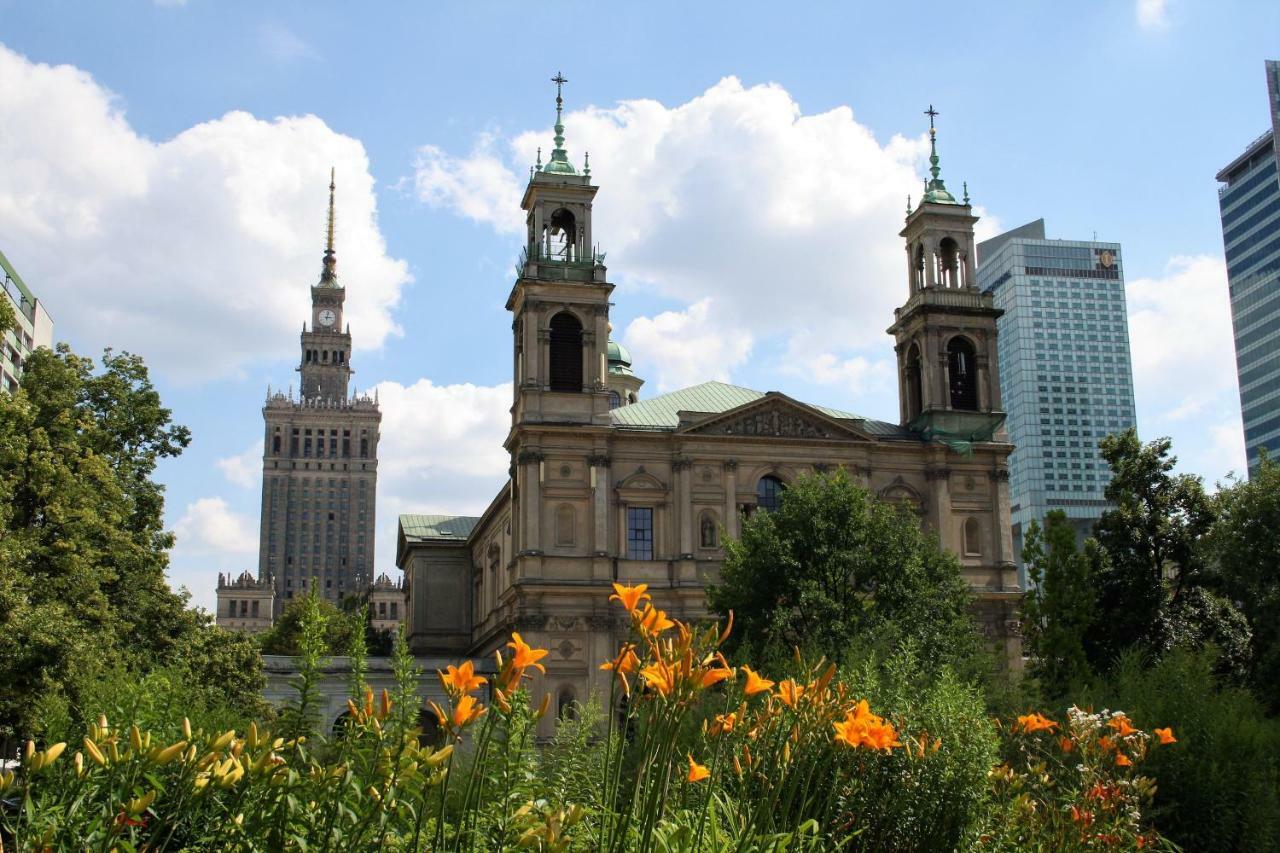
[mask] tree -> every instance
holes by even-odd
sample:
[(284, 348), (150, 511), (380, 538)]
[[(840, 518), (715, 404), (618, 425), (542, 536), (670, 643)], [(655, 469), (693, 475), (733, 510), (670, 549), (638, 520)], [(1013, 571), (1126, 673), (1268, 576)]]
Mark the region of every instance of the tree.
[[(392, 653), (393, 635), (390, 631), (373, 629), (372, 612), (365, 595), (351, 595), (344, 598), (336, 606), (326, 599), (317, 599), (316, 607), (325, 627), (323, 636), (326, 653), (332, 655), (344, 655), (352, 646), (353, 637), (362, 627), (367, 653), (374, 656), (386, 656)], [(304, 616), (309, 605), (305, 603), (309, 596), (303, 596), (289, 601), (271, 628), (259, 635), (259, 643), (263, 654), (280, 655), (300, 655)]]
[(1022, 607), (1024, 639), (1033, 658), (1031, 668), (1047, 698), (1058, 699), (1067, 696), (1071, 689), (1085, 682), (1091, 672), (1084, 646), (1094, 618), (1094, 585), (1088, 556), (1077, 549), (1075, 531), (1062, 510), (1053, 510), (1046, 515), (1044, 531), (1033, 519), (1027, 531), (1022, 557), (1030, 581)]
[(159, 459), (178, 455), (191, 440), (187, 428), (172, 423), (170, 410), (163, 407), (140, 357), (106, 351), (98, 373), (93, 362), (60, 345), (56, 351), (40, 348), (28, 359), (17, 393), (0, 396), (0, 685), (0, 733), (31, 734), (39, 727), (32, 713), (35, 698), (49, 693), (65, 695), (74, 709), (79, 688), (104, 670), (124, 668), (139, 671), (185, 658), (195, 669), (215, 669), (227, 653), (245, 665), (250, 682), (260, 671), (235, 638), (203, 634), (217, 630), (186, 608), (186, 598), (171, 591), (164, 577), (173, 536), (163, 528), (163, 487), (151, 478)]
[(839, 660), (853, 647), (871, 642), (892, 645), (908, 639), (918, 643), (922, 659), (939, 662), (965, 657), (978, 648), (977, 633), (969, 614), (970, 594), (956, 558), (943, 550), (935, 537), (923, 531), (918, 517), (912, 512), (878, 500), (841, 470), (834, 473), (801, 477), (785, 491), (777, 512), (757, 512), (743, 522), (741, 540), (725, 540), (726, 558), (720, 583), (709, 589), (709, 605), (721, 614), (734, 611), (738, 634), (760, 647), (798, 647)]
[(1280, 467), (1263, 452), (1259, 464), (1248, 480), (1234, 482), (1220, 489), (1213, 502), (1217, 517), (1210, 534), (1208, 554), (1228, 596), (1238, 605), (1248, 619), (1251, 627), (1253, 656), (1251, 682), (1260, 699), (1276, 711), (1280, 711), (1280, 623), (1276, 617), (1280, 610)]
[(1108, 668), (1125, 649), (1135, 648), (1157, 657), (1173, 648), (1199, 648), (1211, 642), (1221, 650), (1223, 669), (1238, 672), (1248, 659), (1248, 625), (1236, 609), (1213, 589), (1215, 580), (1204, 561), (1205, 539), (1214, 521), (1214, 508), (1198, 476), (1171, 473), (1177, 458), (1169, 455), (1170, 441), (1166, 438), (1141, 445), (1134, 429), (1104, 437), (1099, 446), (1113, 473), (1104, 495), (1115, 506), (1103, 514), (1094, 531), (1099, 546), (1094, 553), (1093, 575), (1097, 585), (1097, 617), (1087, 648), (1095, 668)]

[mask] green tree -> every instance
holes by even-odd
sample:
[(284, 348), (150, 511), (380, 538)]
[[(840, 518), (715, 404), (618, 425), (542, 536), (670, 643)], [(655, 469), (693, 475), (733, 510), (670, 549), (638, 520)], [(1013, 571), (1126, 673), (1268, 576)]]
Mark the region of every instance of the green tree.
[(1222, 668), (1239, 673), (1250, 657), (1248, 624), (1230, 602), (1214, 591), (1215, 579), (1204, 563), (1206, 537), (1214, 522), (1214, 508), (1198, 476), (1172, 473), (1177, 458), (1169, 455), (1171, 442), (1166, 438), (1141, 445), (1134, 429), (1104, 437), (1099, 446), (1113, 473), (1104, 495), (1113, 505), (1094, 526), (1098, 547), (1093, 553), (1093, 574), (1097, 587), (1097, 617), (1088, 648), (1094, 668), (1108, 668), (1125, 650), (1135, 648), (1158, 657), (1173, 648), (1198, 648), (1210, 643), (1220, 648)]
[(934, 535), (922, 531), (919, 518), (909, 511), (879, 500), (842, 471), (800, 478), (784, 492), (777, 512), (758, 512), (743, 522), (741, 540), (725, 540), (726, 560), (720, 582), (709, 590), (709, 603), (719, 613), (735, 612), (736, 634), (759, 648), (788, 649), (793, 645), (840, 660), (855, 646), (864, 648), (870, 643), (889, 650), (908, 638), (917, 643), (922, 657), (938, 664), (968, 657), (981, 646), (969, 612), (970, 594), (956, 558), (943, 550)]
[[(187, 608), (186, 597), (172, 592), (164, 577), (173, 536), (163, 528), (163, 487), (151, 478), (160, 459), (177, 456), (190, 441), (189, 430), (173, 423), (138, 356), (105, 352), (100, 368), (60, 344), (56, 351), (40, 348), (28, 359), (17, 393), (0, 396), (0, 685), (0, 733), (29, 734), (37, 730), (36, 700), (61, 694), (70, 708), (81, 711), (78, 694), (101, 673), (119, 670), (140, 671), (181, 661), (193, 671), (215, 676), (231, 691), (259, 679), (260, 667), (247, 655), (244, 641), (218, 631)], [(225, 665), (231, 661), (245, 670), (233, 676)]]
[(1027, 648), (1033, 658), (1031, 668), (1047, 698), (1058, 699), (1066, 697), (1071, 689), (1085, 682), (1091, 673), (1084, 644), (1094, 618), (1094, 588), (1088, 556), (1077, 549), (1075, 530), (1062, 510), (1053, 510), (1047, 514), (1043, 531), (1034, 519), (1027, 530), (1022, 557), (1030, 583), (1023, 602), (1023, 630)]
[(1217, 516), (1209, 539), (1209, 554), (1227, 594), (1243, 611), (1251, 626), (1253, 655), (1251, 682), (1260, 699), (1274, 711), (1280, 711), (1280, 621), (1275, 617), (1280, 611), (1280, 467), (1263, 451), (1259, 465), (1248, 480), (1236, 481), (1220, 489), (1214, 500)]

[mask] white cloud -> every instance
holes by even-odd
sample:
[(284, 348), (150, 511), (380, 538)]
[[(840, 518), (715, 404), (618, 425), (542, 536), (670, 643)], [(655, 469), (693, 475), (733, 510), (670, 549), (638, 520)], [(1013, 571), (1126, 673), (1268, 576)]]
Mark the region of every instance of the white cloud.
[(263, 453), (263, 441), (258, 441), (240, 454), (218, 459), (215, 463), (228, 481), (243, 488), (252, 488), (260, 484)]
[(690, 306), (687, 310), (663, 312), (652, 318), (640, 317), (632, 321), (625, 331), (624, 342), (631, 351), (635, 364), (644, 366), (644, 371), (657, 377), (656, 390), (662, 392), (710, 380), (729, 381), (731, 370), (746, 361), (752, 346), (751, 334), (742, 329), (719, 326), (716, 315), (711, 309), (713, 299), (708, 297)]
[(783, 361), (786, 373), (806, 379), (817, 384), (834, 386), (845, 391), (844, 396), (849, 399), (866, 397), (870, 394), (895, 389), (896, 363), (892, 358), (871, 358), (864, 355), (844, 356), (835, 352), (814, 350), (802, 335), (793, 338)]
[(333, 131), (313, 115), (262, 120), (238, 111), (192, 127), (163, 142), (147, 140), (132, 129), (118, 100), (87, 73), (73, 67), (35, 64), (0, 44), (0, 163), (0, 232), (7, 238), (6, 253), (50, 308), (58, 335), (86, 353), (108, 345), (137, 352), (176, 379), (194, 381), (236, 374), (257, 358), (286, 358), (297, 347), (292, 335), (307, 312), (309, 287), (319, 275), (329, 167), (336, 166), (338, 181), (338, 270), (348, 296), (346, 316), (356, 333), (356, 346), (374, 348), (398, 331), (391, 314), (409, 277), (406, 264), (389, 256), (377, 223), (373, 176), (362, 143)]
[(502, 445), (510, 425), (512, 385), (480, 386), (470, 384), (438, 385), (424, 378), (409, 386), (387, 381), (376, 386), (383, 414), (379, 447), (378, 518), (376, 558), (382, 572), (394, 565), (396, 524), (401, 513), (480, 515), (504, 485), (510, 460)]
[(1169, 18), (1167, 0), (1136, 0), (1135, 11), (1138, 24), (1142, 29), (1150, 31), (1167, 29), (1170, 23)]
[(1179, 457), (1182, 469), (1203, 475), (1211, 483), (1231, 470), (1244, 471), (1245, 465), (1229, 297), (1225, 265), (1221, 257), (1203, 256), (1176, 256), (1169, 261), (1163, 277), (1135, 279), (1126, 288), (1134, 379), (1140, 429), (1145, 440), (1165, 435), (1173, 437), (1173, 452)]
[(280, 64), (290, 64), (301, 60), (317, 58), (318, 54), (312, 46), (290, 29), (277, 23), (266, 23), (259, 27), (258, 34), (259, 43), (268, 57)]
[[(652, 351), (639, 360), (649, 341), (671, 343), (671, 330), (708, 323), (694, 311), (697, 305), (714, 305), (716, 364), (733, 366), (747, 357), (741, 345), (804, 336), (806, 346), (839, 354), (839, 359), (882, 358), (891, 344), (883, 329), (907, 293), (899, 231), (907, 194), (919, 192), (919, 168), (928, 149), (925, 138), (894, 137), (882, 145), (846, 106), (806, 116), (792, 97), (776, 83), (747, 87), (730, 76), (686, 103), (671, 108), (652, 100), (623, 101), (611, 108), (587, 108), (565, 116), (571, 160), (581, 167), (583, 151), (590, 150), (593, 177), (600, 186), (594, 228), (619, 286), (616, 301), (639, 289), (682, 303), (686, 309), (634, 322), (628, 330), (628, 343), (635, 345), (638, 369), (662, 388), (708, 377), (707, 367)], [(486, 135), (468, 156), (452, 156), (434, 147), (421, 148), (416, 175), (417, 194), (427, 203), (491, 225), (500, 233), (521, 233), (520, 194), (538, 145), (547, 146), (551, 133), (539, 129), (498, 140)], [(946, 167), (945, 130), (941, 133), (944, 174), (959, 182), (959, 176)], [(984, 222), (984, 232), (995, 230), (995, 222)]]
[(256, 554), (258, 550), (258, 536), (255, 523), (249, 517), (231, 510), (226, 501), (219, 497), (205, 497), (188, 504), (184, 513), (174, 527), (176, 542), (174, 550), (174, 561), (178, 564), (186, 555), (233, 555)]

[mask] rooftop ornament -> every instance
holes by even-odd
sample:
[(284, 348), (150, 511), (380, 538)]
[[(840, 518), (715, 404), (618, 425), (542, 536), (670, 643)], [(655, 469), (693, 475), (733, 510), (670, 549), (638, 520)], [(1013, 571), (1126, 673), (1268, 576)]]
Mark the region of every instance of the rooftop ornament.
[(551, 153), (550, 160), (542, 171), (553, 174), (572, 175), (578, 175), (577, 171), (569, 161), (564, 145), (565, 140), (562, 116), (563, 101), (562, 94), (562, 86), (569, 81), (559, 72), (550, 80), (557, 85), (555, 136), (554, 138), (555, 146)]
[[(930, 123), (929, 129), (931, 152), (929, 159), (932, 179), (925, 182), (925, 190), (922, 201), (938, 204), (947, 204), (952, 205), (959, 204), (955, 198), (945, 187), (945, 183), (940, 177), (939, 158), (936, 147), (936, 131), (934, 120), (940, 113), (930, 104), (929, 109), (923, 112), (929, 117)], [(966, 204), (968, 203), (966, 194)]]

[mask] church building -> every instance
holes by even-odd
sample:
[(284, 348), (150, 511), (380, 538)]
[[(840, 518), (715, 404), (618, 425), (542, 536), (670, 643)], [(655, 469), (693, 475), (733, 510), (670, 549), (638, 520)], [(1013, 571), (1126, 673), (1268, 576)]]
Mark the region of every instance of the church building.
[(1012, 666), (1021, 660), (1016, 621), (1020, 595), (1010, 537), (1007, 458), (1012, 448), (1004, 436), (993, 298), (976, 287), (972, 206), (950, 194), (940, 176), (931, 112), (931, 180), (902, 228), (906, 298), (887, 329), (896, 342), (900, 396), (899, 419), (891, 423), (797, 400), (784, 393), (710, 382), (646, 399), (626, 348), (610, 340), (609, 309), (615, 294), (593, 232), (592, 213), (596, 190), (587, 160), (579, 170), (566, 152), (559, 75), (554, 147), (547, 163), (534, 166), (522, 202), (528, 233), (506, 305), (512, 316), (513, 397), (508, 438), (509, 475), (482, 516), (401, 516), (396, 557), (408, 586), (408, 641), (417, 654), (488, 656), (518, 630), (529, 643), (552, 650), (533, 690), (552, 693), (561, 708), (608, 689), (608, 676), (597, 665), (614, 654), (630, 625), (608, 600), (611, 582), (647, 583), (655, 605), (682, 621), (707, 617), (705, 589), (717, 579), (723, 558), (722, 536), (737, 537), (744, 514), (775, 509), (789, 483), (803, 475), (843, 468), (881, 498), (908, 505), (960, 560), (975, 597), (976, 616), (993, 642), (1001, 644)]

